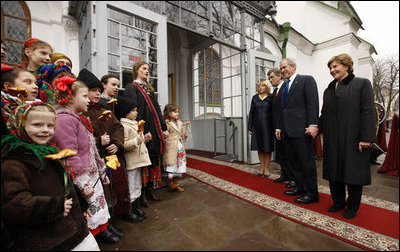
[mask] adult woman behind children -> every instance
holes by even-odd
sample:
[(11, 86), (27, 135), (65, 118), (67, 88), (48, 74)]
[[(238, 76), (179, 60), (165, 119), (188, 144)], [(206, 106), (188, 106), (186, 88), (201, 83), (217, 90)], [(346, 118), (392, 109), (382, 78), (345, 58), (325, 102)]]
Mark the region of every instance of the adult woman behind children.
[[(364, 78), (355, 77), (353, 73), (353, 62), (351, 57), (346, 54), (341, 54), (331, 58), (327, 64), (334, 79), (328, 86), (328, 88), (324, 91), (322, 111), (319, 120), (319, 133), (323, 132), (323, 140), (324, 144), (323, 153), (323, 178), (329, 181), (331, 196), (333, 200), (333, 206), (328, 209), (329, 212), (337, 212), (347, 207), (343, 217), (349, 219), (354, 218), (360, 206), (362, 191), (363, 186), (371, 184), (371, 175), (369, 159), (371, 150), (369, 147), (375, 140), (376, 127), (375, 129), (376, 117), (373, 89), (369, 80)], [(349, 196), (346, 203), (346, 184)]]
[[(127, 85), (123, 96), (127, 97), (138, 105), (138, 116), (137, 121), (143, 120), (145, 121), (144, 128), (144, 134), (151, 132), (151, 140), (146, 145), (148, 150), (152, 165), (148, 167), (148, 175), (145, 181), (147, 182), (146, 189), (147, 196), (152, 200), (161, 200), (158, 196), (154, 194), (153, 187), (154, 180), (159, 184), (161, 181), (161, 169), (160, 156), (164, 154), (165, 150), (165, 142), (164, 138), (168, 136), (167, 126), (163, 117), (156, 97), (154, 92), (155, 90), (147, 80), (150, 71), (148, 63), (142, 61), (138, 61), (133, 66), (133, 76), (134, 80), (132, 84)], [(141, 203), (146, 206), (148, 201), (144, 197), (144, 193), (142, 193), (142, 199)]]

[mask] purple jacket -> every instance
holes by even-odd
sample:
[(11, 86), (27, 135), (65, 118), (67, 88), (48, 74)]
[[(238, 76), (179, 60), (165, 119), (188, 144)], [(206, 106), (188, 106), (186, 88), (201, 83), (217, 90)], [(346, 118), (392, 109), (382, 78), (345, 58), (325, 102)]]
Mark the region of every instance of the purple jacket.
[(104, 161), (99, 155), (93, 135), (84, 125), (81, 121), (77, 113), (67, 107), (61, 106), (56, 107), (57, 114), (56, 119), (56, 128), (53, 140), (61, 150), (67, 148), (77, 152), (77, 155), (68, 158), (68, 163), (72, 168), (76, 178), (74, 182), (83, 192), (89, 189), (88, 185), (89, 177), (94, 176), (99, 176), (106, 168)]

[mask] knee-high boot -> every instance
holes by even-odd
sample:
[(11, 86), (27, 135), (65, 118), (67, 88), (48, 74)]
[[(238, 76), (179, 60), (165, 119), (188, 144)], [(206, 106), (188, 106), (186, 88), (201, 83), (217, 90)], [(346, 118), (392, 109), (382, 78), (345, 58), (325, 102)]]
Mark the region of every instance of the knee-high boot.
[(135, 214), (136, 214), (143, 218), (143, 219), (147, 218), (147, 214), (145, 213), (141, 210), (139, 200), (140, 202), (139, 198), (135, 200), (132, 204), (136, 205), (135, 206), (134, 210)]
[(130, 222), (135, 223), (142, 221), (144, 218), (140, 216), (136, 213), (136, 206), (135, 201), (131, 203), (131, 210), (127, 215), (126, 217)]

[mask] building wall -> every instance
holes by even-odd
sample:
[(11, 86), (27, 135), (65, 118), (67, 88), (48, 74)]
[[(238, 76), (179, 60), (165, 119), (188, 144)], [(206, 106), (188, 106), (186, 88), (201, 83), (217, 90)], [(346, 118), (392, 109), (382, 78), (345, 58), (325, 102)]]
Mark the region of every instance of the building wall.
[(79, 71), (79, 58), (78, 35), (79, 28), (76, 21), (72, 17), (68, 16), (68, 1), (26, 1), (27, 4), (31, 13), (32, 27), (32, 37), (41, 39), (49, 43), (53, 48), (54, 52), (62, 53), (68, 56), (72, 60), (73, 66), (72, 72), (77, 74)]

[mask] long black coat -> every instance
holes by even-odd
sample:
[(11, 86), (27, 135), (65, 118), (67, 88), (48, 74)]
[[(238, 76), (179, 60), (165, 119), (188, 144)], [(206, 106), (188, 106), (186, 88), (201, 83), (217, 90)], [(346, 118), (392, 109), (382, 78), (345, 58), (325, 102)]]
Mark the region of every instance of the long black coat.
[(336, 91), (335, 88), (336, 80), (332, 81), (324, 92), (322, 112), (319, 121), (319, 131), (323, 133), (323, 141), (324, 145), (323, 152), (323, 178), (333, 182), (340, 182), (353, 185), (367, 185), (371, 183), (371, 176), (369, 159), (370, 157), (370, 149), (365, 147), (360, 154), (358, 146), (360, 141), (371, 142), (375, 142), (375, 132), (376, 114), (374, 104), (374, 95), (370, 80), (356, 77), (350, 73), (342, 82), (338, 84)]
[[(136, 101), (138, 113), (137, 121), (143, 120), (145, 121), (144, 128), (144, 135), (149, 131), (152, 135), (152, 140), (146, 144), (150, 157), (156, 157), (160, 155), (160, 140), (157, 134), (156, 126), (150, 109), (143, 95), (137, 87), (133, 84), (128, 84), (125, 89), (123, 96), (128, 98), (134, 101)], [(161, 125), (162, 131), (167, 131), (167, 126), (163, 117), (160, 107), (156, 98), (154, 92), (149, 94), (149, 97), (154, 106), (158, 116)]]

